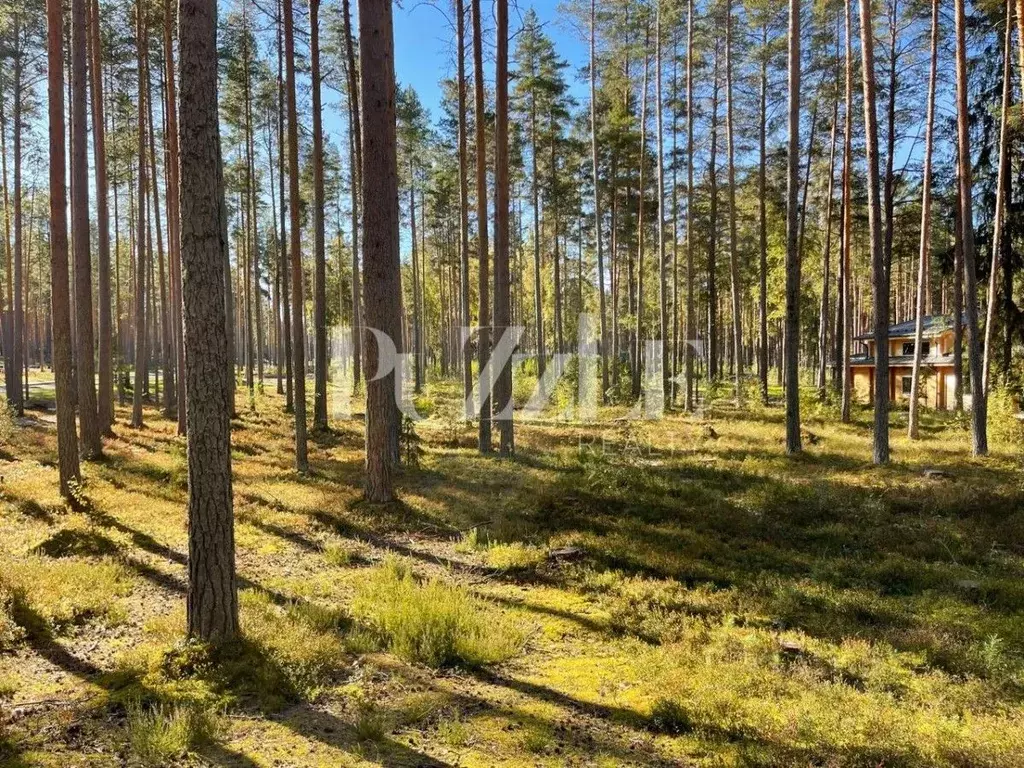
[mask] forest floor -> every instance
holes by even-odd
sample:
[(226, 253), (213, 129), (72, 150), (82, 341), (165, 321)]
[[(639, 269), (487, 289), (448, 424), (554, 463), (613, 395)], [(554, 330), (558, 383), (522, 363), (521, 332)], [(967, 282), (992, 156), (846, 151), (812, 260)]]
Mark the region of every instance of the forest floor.
[(310, 474), (295, 474), (290, 423), (277, 394), (258, 395), (251, 411), (241, 391), (233, 435), (236, 542), (244, 642), (216, 654), (183, 642), (187, 544), (185, 443), (153, 408), (142, 430), (128, 429), (123, 408), (103, 460), (86, 464), (81, 511), (69, 511), (57, 495), (54, 427), (38, 413), (0, 431), (0, 765), (11, 766), (217, 765), (222, 766), (1024, 766), (1024, 503), (1020, 443), (997, 442), (991, 458), (970, 459), (968, 433), (958, 421), (929, 415), (921, 442), (910, 444), (894, 426), (892, 466), (873, 468), (868, 412), (842, 426), (829, 408), (805, 407), (806, 454), (785, 458), (782, 408), (710, 408), (699, 417), (673, 414), (658, 422), (615, 421), (624, 412), (609, 410), (597, 424), (517, 423), (515, 459), (480, 458), (473, 428), (459, 421), (451, 387), (438, 386), (419, 402), (432, 416), (417, 425), (418, 466), (406, 466), (397, 479), (401, 502), (381, 507), (361, 503), (363, 425), (354, 419), (310, 440)]

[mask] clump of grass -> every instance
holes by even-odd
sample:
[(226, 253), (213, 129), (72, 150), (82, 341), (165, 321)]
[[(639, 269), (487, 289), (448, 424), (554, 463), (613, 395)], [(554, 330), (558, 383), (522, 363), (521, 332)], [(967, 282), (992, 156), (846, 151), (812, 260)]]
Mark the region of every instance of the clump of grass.
[(349, 657), (343, 633), (349, 620), (342, 610), (314, 603), (299, 602), (277, 605), (266, 592), (249, 590), (240, 593), (241, 639), (218, 647), (181, 639), (184, 633), (184, 613), (146, 625), (152, 642), (123, 654), (105, 685), (114, 692), (111, 704), (143, 702), (155, 706), (241, 707), (271, 713), (301, 699), (312, 700), (334, 684)]
[(126, 610), (119, 599), (131, 590), (130, 578), (122, 565), (110, 560), (91, 562), (72, 558), (57, 560), (37, 556), (21, 559), (0, 559), (0, 581), (14, 598), (10, 604), (14, 620), (30, 632), (59, 632), (71, 626), (80, 625), (94, 619), (111, 626), (121, 623), (127, 618)]
[(449, 717), (442, 718), (437, 725), (437, 733), (441, 741), (449, 747), (455, 749), (465, 747), (469, 742), (470, 736), (468, 726), (457, 711)]
[(478, 526), (462, 534), (455, 546), (456, 551), (464, 553), (482, 553), (488, 566), (500, 571), (522, 571), (534, 569), (542, 564), (546, 559), (547, 554), (544, 548), (518, 541), (506, 542), (496, 541), (489, 537), (485, 530)]
[(693, 723), (686, 708), (678, 702), (671, 699), (662, 697), (657, 699), (652, 706), (649, 720), (653, 729), (660, 732), (677, 735), (690, 732), (693, 728)]
[(366, 563), (368, 558), (366, 548), (362, 543), (336, 537), (332, 537), (322, 545), (322, 553), (325, 563), (331, 566), (342, 568)]
[(357, 592), (352, 609), (354, 615), (368, 626), (383, 647), (406, 660), (437, 668), (463, 665), (473, 667), (505, 660), (517, 653), (525, 642), (524, 633), (499, 614), (476, 600), (462, 587), (436, 579), (418, 584), (405, 564), (396, 558), (390, 558), (372, 572)]
[(292, 603), (286, 606), (277, 606), (265, 592), (247, 591), (241, 594), (241, 627), (246, 640), (265, 652), (267, 663), (287, 680), (289, 687), (303, 697), (312, 698), (331, 683), (345, 664), (346, 650), (342, 633), (348, 622), (346, 615), (339, 609), (314, 603)]
[(215, 716), (209, 711), (194, 707), (160, 707), (151, 708), (135, 707), (129, 710), (127, 720), (128, 742), (132, 755), (145, 766), (165, 766), (184, 757), (196, 748), (212, 740), (217, 732), (218, 723)]
[(8, 445), (13, 443), (15, 432), (15, 425), (12, 411), (8, 403), (0, 403), (0, 445)]
[(0, 652), (6, 652), (15, 648), (24, 638), (24, 630), (16, 621), (14, 617), (18, 596), (4, 585), (0, 583)]
[(507, 571), (523, 571), (535, 569), (546, 560), (546, 552), (542, 548), (520, 542), (500, 543), (492, 545), (486, 550), (485, 558), (488, 565), (496, 570)]

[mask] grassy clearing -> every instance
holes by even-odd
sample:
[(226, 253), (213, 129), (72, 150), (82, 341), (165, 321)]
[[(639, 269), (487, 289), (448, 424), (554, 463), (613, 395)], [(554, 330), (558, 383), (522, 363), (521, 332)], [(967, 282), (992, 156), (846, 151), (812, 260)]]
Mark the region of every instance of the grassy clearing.
[[(927, 413), (920, 443), (903, 438), (900, 413), (892, 414), (894, 463), (883, 470), (870, 465), (869, 413), (857, 412), (854, 425), (838, 425), (833, 406), (806, 398), (806, 455), (785, 458), (781, 409), (754, 405), (740, 414), (726, 397), (711, 398), (701, 415), (640, 424), (615, 420), (625, 409), (609, 408), (593, 426), (566, 422), (558, 405), (539, 422), (518, 424), (516, 459), (480, 458), (458, 408), (458, 382), (430, 385), (417, 404), (431, 417), (416, 425), (418, 466), (399, 473), (401, 503), (372, 508), (360, 502), (363, 436), (358, 422), (344, 423), (312, 442), (308, 477), (292, 472), (290, 422), (271, 393), (240, 404), (234, 434), (237, 547), (244, 641), (229, 648), (208, 649), (183, 641), (186, 555), (184, 447), (172, 424), (148, 410), (145, 430), (120, 428), (103, 461), (86, 465), (85, 512), (68, 511), (57, 497), (53, 426), (31, 416), (0, 451), (0, 664), (0, 763), (22, 766), (137, 764), (255, 766), (455, 765), (931, 766), (1013, 768), (1024, 765), (1024, 513), (1019, 424), (999, 415), (991, 458), (972, 461), (963, 424)], [(950, 477), (926, 478), (924, 469), (940, 469)]]

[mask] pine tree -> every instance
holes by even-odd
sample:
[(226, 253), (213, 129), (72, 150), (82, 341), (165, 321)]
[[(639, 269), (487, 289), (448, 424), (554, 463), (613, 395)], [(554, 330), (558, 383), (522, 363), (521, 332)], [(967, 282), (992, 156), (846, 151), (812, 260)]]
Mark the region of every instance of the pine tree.
[(188, 634), (204, 642), (233, 640), (238, 631), (238, 606), (234, 554), (231, 448), (231, 396), (222, 265), (226, 255), (224, 191), (220, 181), (210, 184), (210, 168), (221, 168), (217, 107), (217, 0), (181, 0), (180, 39), (180, 86), (181, 250), (183, 274), (184, 331), (188, 478), (189, 583), (186, 603)]

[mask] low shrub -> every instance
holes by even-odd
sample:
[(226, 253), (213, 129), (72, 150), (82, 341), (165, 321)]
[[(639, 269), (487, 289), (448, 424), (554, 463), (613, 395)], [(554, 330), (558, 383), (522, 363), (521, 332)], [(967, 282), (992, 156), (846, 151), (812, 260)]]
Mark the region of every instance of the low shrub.
[(211, 741), (216, 734), (218, 723), (212, 712), (195, 707), (161, 707), (149, 708), (137, 707), (129, 710), (126, 725), (130, 751), (136, 759), (146, 766), (165, 766), (184, 757), (195, 748)]
[(357, 592), (352, 608), (354, 616), (365, 623), (383, 648), (406, 660), (437, 668), (463, 665), (474, 667), (508, 659), (520, 650), (525, 640), (524, 633), (495, 611), (490, 611), (461, 587), (436, 579), (418, 583), (404, 563), (395, 558), (390, 558), (372, 572)]

